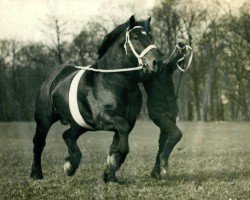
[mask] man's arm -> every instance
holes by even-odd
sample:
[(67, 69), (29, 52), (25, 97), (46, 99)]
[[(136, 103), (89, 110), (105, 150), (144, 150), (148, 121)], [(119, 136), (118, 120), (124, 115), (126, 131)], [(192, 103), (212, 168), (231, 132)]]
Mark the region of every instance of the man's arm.
[(165, 57), (163, 65), (167, 70), (167, 72), (172, 73), (176, 70), (178, 66), (177, 65), (177, 61), (179, 66), (183, 65), (184, 61), (185, 63), (185, 58), (187, 51), (186, 45), (186, 41), (178, 38), (176, 46), (174, 50), (168, 58)]
[[(166, 71), (169, 73), (174, 73), (174, 72), (177, 68), (177, 63), (178, 59), (169, 59), (171, 60), (167, 60), (167, 61), (163, 63), (163, 68), (166, 68)], [(182, 65), (184, 62), (184, 60), (183, 60), (179, 62), (179, 65)]]

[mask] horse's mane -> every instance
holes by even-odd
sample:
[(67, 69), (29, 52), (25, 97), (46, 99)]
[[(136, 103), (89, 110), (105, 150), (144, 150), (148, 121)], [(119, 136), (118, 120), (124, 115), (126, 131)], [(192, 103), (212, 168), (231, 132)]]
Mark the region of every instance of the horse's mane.
[(106, 53), (108, 49), (116, 40), (127, 28), (129, 26), (129, 22), (126, 22), (122, 24), (113, 29), (112, 31), (105, 36), (100, 47), (99, 48), (97, 54), (98, 52), (98, 58), (104, 57), (102, 56)]
[[(98, 59), (102, 58), (107, 51), (110, 46), (112, 46), (112, 45), (116, 40), (129, 26), (130, 22), (128, 21), (120, 25), (115, 28), (109, 33), (105, 36), (100, 47), (99, 48), (97, 52), (98, 56)], [(142, 21), (144, 20), (139, 21), (135, 21), (135, 22), (134, 26), (139, 25), (144, 27), (147, 32), (148, 30), (148, 33), (151, 29), (149, 23), (150, 25), (150, 19), (152, 18), (150, 18), (146, 21)]]

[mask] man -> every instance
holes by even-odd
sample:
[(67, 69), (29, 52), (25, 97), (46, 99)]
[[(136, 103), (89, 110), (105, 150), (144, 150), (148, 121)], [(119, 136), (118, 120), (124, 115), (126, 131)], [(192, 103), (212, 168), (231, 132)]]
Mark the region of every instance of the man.
[(183, 61), (178, 61), (186, 54), (185, 42), (179, 41), (176, 46), (176, 49), (170, 57), (167, 63), (164, 63), (161, 71), (153, 76), (151, 79), (144, 83), (144, 87), (146, 91), (147, 95), (147, 105), (149, 116), (153, 121), (160, 129), (159, 145), (159, 149), (156, 157), (156, 161), (153, 169), (151, 172), (151, 176), (154, 178), (161, 179), (161, 172), (166, 173), (166, 169), (168, 165), (168, 161), (170, 154), (175, 146), (180, 140), (182, 136), (182, 132), (180, 130), (176, 125), (176, 119), (178, 114), (177, 101), (177, 97), (174, 85), (172, 76), (174, 72), (177, 68), (177, 60), (179, 65), (183, 64)]

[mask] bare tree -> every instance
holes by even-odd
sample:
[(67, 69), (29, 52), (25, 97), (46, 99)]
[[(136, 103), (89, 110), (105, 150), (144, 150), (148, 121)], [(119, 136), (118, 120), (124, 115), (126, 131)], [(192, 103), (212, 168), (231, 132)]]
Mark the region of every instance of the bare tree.
[(67, 22), (61, 20), (60, 21), (58, 17), (54, 16), (47, 16), (47, 21), (43, 22), (45, 29), (41, 30), (44, 34), (48, 37), (52, 44), (49, 48), (55, 55), (58, 64), (63, 64), (64, 62), (64, 58), (66, 42), (66, 36), (70, 35), (69, 34), (67, 31)]

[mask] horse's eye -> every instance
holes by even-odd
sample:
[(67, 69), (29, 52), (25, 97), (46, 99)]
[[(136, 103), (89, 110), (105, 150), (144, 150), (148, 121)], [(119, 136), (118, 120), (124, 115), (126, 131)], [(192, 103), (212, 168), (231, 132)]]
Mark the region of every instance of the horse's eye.
[(137, 41), (139, 39), (138, 36), (134, 36), (133, 39)]

